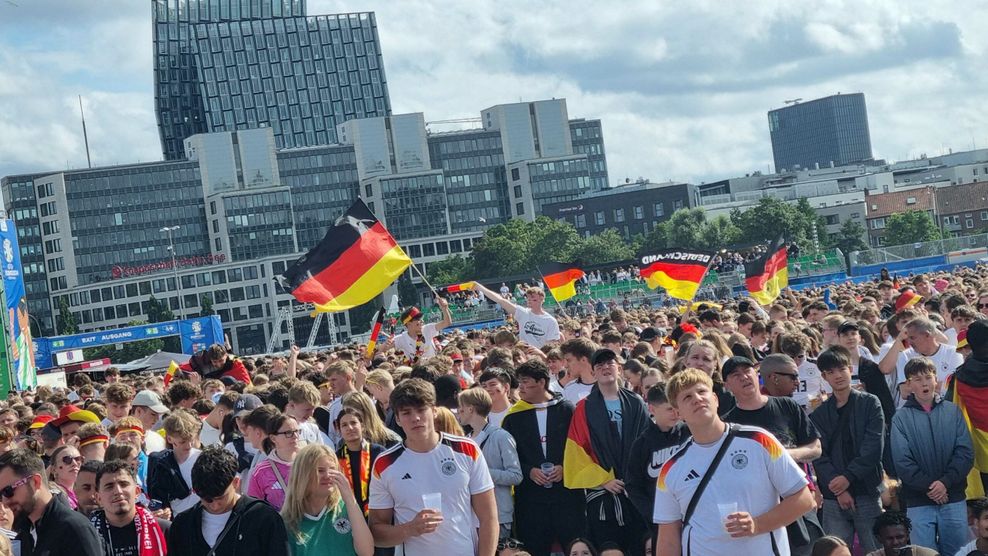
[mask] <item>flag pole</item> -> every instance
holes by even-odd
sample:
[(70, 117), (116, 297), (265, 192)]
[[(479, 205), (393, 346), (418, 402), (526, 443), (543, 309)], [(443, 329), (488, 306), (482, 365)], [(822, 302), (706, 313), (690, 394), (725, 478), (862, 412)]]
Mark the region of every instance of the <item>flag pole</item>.
[(422, 280), (425, 285), (430, 289), (434, 296), (438, 298), (439, 295), (434, 287), (430, 283), (423, 273), (419, 270), (416, 264), (412, 261), (412, 267)]

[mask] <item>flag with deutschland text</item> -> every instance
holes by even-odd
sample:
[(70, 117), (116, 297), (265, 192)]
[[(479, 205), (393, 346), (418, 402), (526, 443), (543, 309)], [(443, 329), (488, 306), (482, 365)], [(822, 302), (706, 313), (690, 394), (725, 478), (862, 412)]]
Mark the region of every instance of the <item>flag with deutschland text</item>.
[(788, 286), (787, 259), (787, 249), (781, 237), (772, 243), (764, 254), (753, 261), (745, 263), (745, 280), (746, 286), (753, 299), (763, 306), (771, 304), (780, 294), (782, 289)]
[(575, 282), (583, 277), (584, 273), (579, 267), (578, 263), (565, 263), (551, 262), (539, 266), (539, 270), (543, 277), (543, 281), (558, 304), (575, 296), (576, 294)]
[(321, 242), (300, 258), (282, 274), (282, 283), (297, 300), (314, 304), (316, 312), (338, 312), (362, 305), (378, 295), (405, 271), (412, 262), (381, 223), (377, 220), (363, 201), (358, 199), (330, 228)]
[(684, 300), (690, 300), (694, 298), (714, 257), (714, 253), (703, 251), (676, 249), (666, 249), (642, 256), (640, 260), (640, 274), (645, 280), (649, 288), (654, 289), (661, 286), (666, 290), (669, 296)]

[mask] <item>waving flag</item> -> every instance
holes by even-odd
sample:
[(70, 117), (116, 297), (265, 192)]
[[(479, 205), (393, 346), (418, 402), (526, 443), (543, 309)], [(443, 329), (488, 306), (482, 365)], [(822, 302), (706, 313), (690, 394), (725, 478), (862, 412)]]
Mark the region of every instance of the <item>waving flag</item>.
[(180, 372), (180, 368), (179, 364), (174, 361), (171, 361), (164, 377), (164, 386), (167, 387), (173, 379), (175, 375)]
[(377, 220), (363, 201), (358, 199), (330, 228), (321, 242), (287, 269), (281, 278), (285, 286), (298, 301), (314, 303), (316, 312), (338, 312), (362, 305), (378, 295), (405, 271), (412, 262), (381, 223)]
[(745, 263), (745, 280), (746, 286), (752, 297), (761, 305), (770, 305), (780, 294), (782, 289), (788, 285), (787, 261), (787, 250), (781, 237), (772, 243), (767, 252), (752, 262)]
[(553, 262), (538, 266), (539, 270), (543, 277), (545, 283), (556, 302), (560, 303), (576, 295), (575, 282), (583, 277), (584, 273), (579, 267), (578, 263), (563, 263)]
[(385, 314), (385, 310), (382, 306), (377, 313), (374, 325), (371, 332), (367, 346), (367, 359), (372, 359), (378, 338), (384, 322)]
[(640, 275), (644, 278), (649, 288), (654, 289), (661, 286), (666, 290), (669, 296), (684, 300), (690, 300), (694, 298), (714, 256), (711, 252), (676, 249), (670, 249), (643, 256), (640, 260)]
[(456, 293), (460, 292), (471, 291), (475, 283), (476, 282), (470, 281), (462, 283), (447, 286), (443, 289), (448, 293)]

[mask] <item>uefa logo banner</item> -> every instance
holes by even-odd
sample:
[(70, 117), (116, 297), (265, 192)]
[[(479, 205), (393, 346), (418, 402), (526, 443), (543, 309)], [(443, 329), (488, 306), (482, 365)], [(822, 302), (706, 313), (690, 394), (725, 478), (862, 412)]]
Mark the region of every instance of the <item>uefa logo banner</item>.
[[(37, 387), (37, 376), (25, 288), (15, 224), (10, 220), (0, 220), (0, 264), (2, 264), (2, 280), (6, 304), (3, 318), (5, 345), (13, 381), (12, 385), (18, 391)], [(0, 392), (4, 396), (7, 392)]]

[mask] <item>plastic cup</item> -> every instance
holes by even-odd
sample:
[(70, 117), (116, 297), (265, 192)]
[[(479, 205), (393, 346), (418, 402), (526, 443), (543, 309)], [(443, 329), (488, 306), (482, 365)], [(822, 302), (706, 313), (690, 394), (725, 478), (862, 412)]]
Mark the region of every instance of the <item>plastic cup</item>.
[(438, 492), (434, 493), (422, 494), (423, 509), (429, 509), (441, 513), (442, 509), (442, 494)]
[[(554, 464), (550, 462), (545, 462), (540, 465), (540, 469), (542, 473), (548, 476), (554, 469)], [(548, 482), (544, 485), (544, 488), (552, 488), (552, 482)]]
[(737, 502), (729, 502), (725, 503), (717, 503), (719, 513), (726, 532), (726, 525), (728, 518), (730, 515), (738, 512), (738, 506)]

